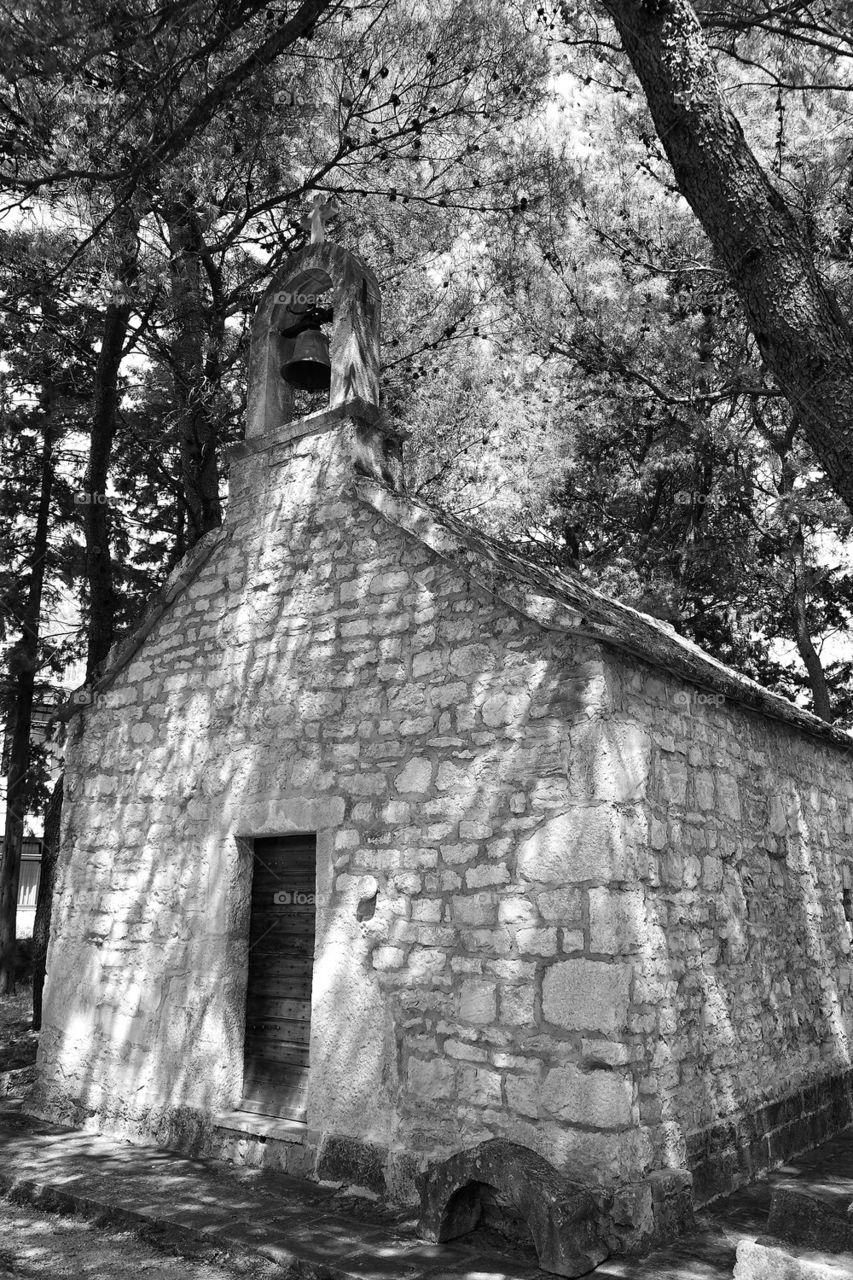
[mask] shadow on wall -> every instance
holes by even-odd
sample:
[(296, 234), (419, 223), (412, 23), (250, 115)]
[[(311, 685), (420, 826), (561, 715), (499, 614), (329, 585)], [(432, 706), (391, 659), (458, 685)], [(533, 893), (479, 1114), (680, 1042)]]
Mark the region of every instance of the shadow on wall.
[[(825, 1132), (784, 1135), (768, 1132), (750, 1116), (762, 1106), (851, 1066), (839, 964), (850, 948), (841, 902), (841, 871), (832, 848), (843, 841), (840, 811), (830, 773), (821, 797), (812, 783), (818, 751), (789, 730), (719, 707), (684, 725), (692, 752), (699, 746), (702, 758), (687, 776), (688, 785), (674, 805), (665, 785), (666, 755), (660, 759), (651, 823), (669, 834), (658, 858), (659, 887), (645, 893), (643, 922), (626, 946), (637, 953), (641, 1000), (656, 1006), (660, 1034), (641, 1099), (641, 1120), (658, 1122), (657, 1162), (692, 1166), (697, 1171), (696, 1192), (701, 1200), (746, 1180), (793, 1150), (814, 1144)], [(731, 778), (734, 761), (773, 753), (773, 738), (781, 761), (797, 760), (801, 777), (774, 775), (763, 763), (744, 770), (740, 786)], [(703, 797), (714, 758), (714, 794)], [(712, 1140), (702, 1133), (716, 1125)]]
[[(334, 851), (335, 892), (318, 933), (330, 946), (315, 975), (315, 1004), (328, 1020), (322, 1086), (336, 1130), (434, 1158), (500, 1136), (525, 1144), (575, 1178), (601, 1183), (640, 1178), (648, 1168), (684, 1166), (691, 1132), (763, 1100), (770, 1063), (775, 1097), (809, 1073), (849, 1061), (841, 997), (833, 972), (841, 922), (825, 916), (821, 896), (838, 878), (827, 843), (818, 851), (804, 821), (783, 862), (771, 860), (716, 804), (695, 821), (694, 768), (681, 799), (666, 798), (660, 779), (673, 767), (639, 717), (680, 726), (681, 750), (699, 746), (704, 768), (736, 739), (788, 734), (740, 711), (708, 706), (700, 728), (648, 690), (661, 681), (593, 648), (527, 624), (466, 583), (455, 570), (373, 516), (329, 500), (300, 517), (318, 476), (301, 492), (285, 486), (261, 516), (249, 545), (221, 551), (161, 623), (128, 671), (89, 713), (90, 732), (73, 748), (79, 771), (67, 805), (56, 933), (50, 955), (39, 1096), (50, 1115), (200, 1150), (206, 1114), (240, 1098), (250, 889), (249, 861), (237, 847), (239, 813), (263, 813), (273, 797), (341, 797), (345, 808)], [(355, 908), (373, 878), (378, 892), (373, 917), (358, 921)], [(645, 807), (650, 778), (652, 813), (669, 825), (655, 841)], [(748, 782), (754, 801), (768, 802), (770, 787), (755, 776)], [(819, 1049), (809, 1008), (822, 1011)], [(373, 589), (405, 572), (409, 585)], [(792, 783), (788, 801), (798, 813), (804, 804)], [(789, 951), (792, 929), (803, 937), (795, 957)]]

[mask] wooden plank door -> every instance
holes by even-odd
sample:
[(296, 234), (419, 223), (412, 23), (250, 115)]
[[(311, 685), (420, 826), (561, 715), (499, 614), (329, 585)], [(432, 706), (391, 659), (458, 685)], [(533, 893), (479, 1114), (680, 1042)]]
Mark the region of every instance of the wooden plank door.
[(316, 841), (313, 834), (254, 840), (243, 1094), (240, 1106), (245, 1111), (305, 1120), (309, 1057), (311, 990), (315, 935)]

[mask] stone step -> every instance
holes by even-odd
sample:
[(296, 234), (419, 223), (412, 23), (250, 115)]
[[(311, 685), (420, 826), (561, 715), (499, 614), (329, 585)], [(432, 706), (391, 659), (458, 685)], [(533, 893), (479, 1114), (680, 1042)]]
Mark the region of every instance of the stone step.
[(827, 1252), (853, 1252), (853, 1218), (847, 1211), (851, 1201), (850, 1187), (830, 1184), (822, 1186), (809, 1185), (808, 1189), (788, 1183), (774, 1186), (767, 1226), (768, 1234), (783, 1241)]
[(217, 1113), (214, 1118), (214, 1129), (266, 1138), (272, 1138), (279, 1141), (302, 1144), (305, 1140), (306, 1126), (304, 1122), (263, 1114), (258, 1114), (247, 1110), (235, 1109)]

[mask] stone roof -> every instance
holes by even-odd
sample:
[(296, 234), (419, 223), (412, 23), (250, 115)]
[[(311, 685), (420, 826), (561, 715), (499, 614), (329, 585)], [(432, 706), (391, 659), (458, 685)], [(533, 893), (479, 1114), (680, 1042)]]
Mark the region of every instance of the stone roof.
[[(853, 749), (853, 737), (713, 658), (666, 623), (598, 592), (577, 574), (544, 569), (445, 512), (364, 476), (355, 476), (354, 487), (358, 499), (393, 526), (420, 540), (471, 580), (545, 629), (594, 640), (619, 650), (743, 706), (848, 750)], [(204, 536), (180, 563), (153, 599), (140, 626), (113, 649), (97, 681), (75, 692), (56, 716), (66, 719), (91, 703), (132, 659), (162, 615), (194, 579), (215, 548), (231, 536), (227, 525)], [(264, 441), (256, 440), (233, 447), (235, 456), (263, 450), (266, 445), (281, 444), (313, 430), (327, 430), (340, 416), (340, 412), (319, 414), (313, 424), (291, 424)]]

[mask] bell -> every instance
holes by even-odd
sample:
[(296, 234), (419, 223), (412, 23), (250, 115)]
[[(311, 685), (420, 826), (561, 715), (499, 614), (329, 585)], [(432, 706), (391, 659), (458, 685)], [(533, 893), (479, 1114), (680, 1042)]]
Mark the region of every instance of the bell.
[(331, 380), (331, 368), (329, 352), (329, 341), (319, 328), (307, 328), (298, 334), (295, 340), (292, 352), (281, 368), (282, 377), (293, 386), (303, 391), (314, 392), (329, 389)]

